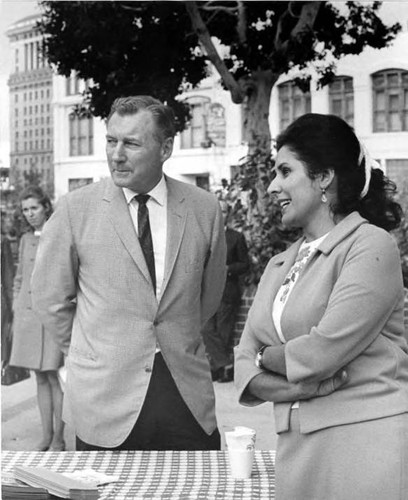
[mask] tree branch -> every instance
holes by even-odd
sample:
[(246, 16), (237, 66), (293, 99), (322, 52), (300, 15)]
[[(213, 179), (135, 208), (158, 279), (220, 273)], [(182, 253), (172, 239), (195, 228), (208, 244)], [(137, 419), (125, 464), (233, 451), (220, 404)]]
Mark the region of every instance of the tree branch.
[(319, 10), (322, 3), (321, 1), (309, 1), (304, 4), (302, 8), (299, 20), (291, 32), (291, 38), (296, 38), (300, 33), (313, 30), (314, 24)]
[(210, 12), (210, 11), (214, 11), (219, 12), (221, 11), (229, 15), (234, 16), (235, 16), (237, 9), (236, 7), (217, 6), (213, 6), (209, 4), (212, 2), (208, 2), (207, 4), (201, 7), (202, 10)]
[[(321, 1), (308, 1), (303, 4), (299, 17), (293, 14), (292, 5), (293, 2), (290, 2), (287, 11), (280, 17), (277, 28), (274, 44), (275, 50), (281, 52), (286, 52), (290, 40), (298, 37), (301, 33), (312, 30), (319, 10), (322, 3)], [(283, 39), (283, 33), (291, 19), (295, 18), (299, 19), (291, 30), (289, 36), (285, 39)]]
[(232, 101), (237, 104), (242, 102), (244, 98), (244, 94), (238, 83), (233, 76), (228, 70), (224, 62), (218, 53), (213, 43), (209, 32), (201, 16), (196, 1), (185, 1), (185, 6), (191, 20), (193, 28), (197, 35), (201, 44), (205, 51), (208, 58), (217, 70), (226, 86), (231, 94)]
[(245, 46), (247, 45), (247, 32), (246, 34), (247, 24), (246, 13), (245, 6), (243, 1), (238, 1), (238, 16), (237, 31), (240, 42)]

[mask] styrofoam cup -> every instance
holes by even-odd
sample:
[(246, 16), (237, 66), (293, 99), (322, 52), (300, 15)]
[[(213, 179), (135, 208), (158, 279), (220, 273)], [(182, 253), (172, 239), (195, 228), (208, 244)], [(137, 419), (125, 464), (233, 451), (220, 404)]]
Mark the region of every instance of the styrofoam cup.
[(231, 476), (238, 479), (247, 479), (251, 477), (255, 449), (256, 431), (247, 427), (239, 426), (225, 432), (225, 438), (228, 452)]
[(249, 479), (251, 476), (254, 457), (254, 450), (248, 450), (228, 449), (229, 460), (231, 476), (237, 479)]

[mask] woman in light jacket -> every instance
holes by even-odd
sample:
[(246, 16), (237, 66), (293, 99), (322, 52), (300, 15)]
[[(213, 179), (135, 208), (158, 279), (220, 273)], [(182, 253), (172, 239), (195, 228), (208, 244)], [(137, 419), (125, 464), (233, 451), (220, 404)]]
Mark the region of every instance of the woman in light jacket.
[(283, 226), (302, 228), (304, 236), (284, 252), (271, 259), (262, 277), (239, 345), (236, 350), (235, 379), (240, 401), (243, 405), (256, 405), (266, 401), (274, 402), (275, 425), (278, 434), (276, 464), (276, 500), (408, 500), (408, 349), (404, 336), (403, 309), (404, 295), (399, 254), (396, 243), (388, 232), (400, 223), (401, 207), (391, 199), (395, 187), (377, 166), (346, 122), (332, 115), (307, 114), (294, 121), (277, 139), (276, 175), (269, 189), (281, 205)]
[(30, 228), (21, 238), (19, 249), (19, 260), (14, 283), (14, 297), (13, 301), (14, 319), (12, 348), (10, 365), (24, 367), (35, 371), (37, 385), (37, 396), (43, 433), (42, 439), (34, 448), (39, 451), (52, 450), (65, 450), (65, 445), (63, 435), (64, 425), (62, 421), (62, 400), (63, 396), (58, 377), (58, 369), (63, 363), (63, 356), (50, 333), (46, 331), (32, 308), (30, 281), (34, 265), (41, 229), (52, 212), (51, 202), (39, 187), (31, 186), (24, 190), (20, 197), (21, 211)]

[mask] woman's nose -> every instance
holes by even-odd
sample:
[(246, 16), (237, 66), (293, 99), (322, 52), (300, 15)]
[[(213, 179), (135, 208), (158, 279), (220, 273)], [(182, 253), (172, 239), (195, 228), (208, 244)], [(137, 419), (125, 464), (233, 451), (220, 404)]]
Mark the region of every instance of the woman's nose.
[(281, 189), (279, 185), (279, 184), (278, 180), (277, 175), (272, 181), (269, 186), (267, 190), (268, 194), (274, 194), (278, 193)]

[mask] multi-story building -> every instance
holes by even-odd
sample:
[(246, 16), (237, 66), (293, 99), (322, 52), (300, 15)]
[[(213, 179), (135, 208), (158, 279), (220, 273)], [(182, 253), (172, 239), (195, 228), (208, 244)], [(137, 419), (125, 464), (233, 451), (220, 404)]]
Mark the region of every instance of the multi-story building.
[(271, 101), (271, 129), (273, 138), (294, 119), (307, 112), (330, 113), (340, 116), (355, 128), (356, 133), (366, 146), (372, 157), (376, 159), (386, 174), (401, 187), (404, 181), (408, 183), (408, 40), (407, 21), (404, 22), (403, 29), (390, 47), (379, 50), (367, 48), (359, 56), (347, 56), (340, 60), (337, 70), (337, 75), (333, 83), (319, 90), (312, 80), (310, 92), (303, 93), (296, 87), (291, 78), (295, 75), (286, 75), (281, 77), (273, 89)]
[(11, 26), (7, 32), (14, 55), (14, 68), (8, 82), (9, 87), (10, 105), (10, 182), (14, 186), (22, 182), (25, 174), (40, 174), (44, 187), (52, 194), (54, 182), (53, 155), (53, 117), (52, 102), (53, 98), (52, 71), (42, 56), (41, 48), (42, 36), (37, 26), (39, 15), (33, 15), (22, 19)]

